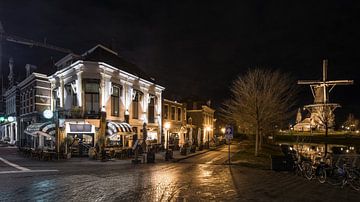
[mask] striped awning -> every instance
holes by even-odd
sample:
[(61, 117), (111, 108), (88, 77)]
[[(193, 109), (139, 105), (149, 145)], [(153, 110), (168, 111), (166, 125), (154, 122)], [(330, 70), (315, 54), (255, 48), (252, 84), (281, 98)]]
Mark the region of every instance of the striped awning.
[(24, 132), (28, 134), (29, 135), (35, 136), (38, 135), (50, 136), (55, 137), (55, 124), (50, 122), (47, 122), (43, 123), (34, 123), (28, 126)]
[(111, 136), (116, 134), (123, 135), (132, 135), (134, 134), (130, 125), (131, 124), (129, 124), (125, 122), (107, 121), (106, 128), (106, 135)]

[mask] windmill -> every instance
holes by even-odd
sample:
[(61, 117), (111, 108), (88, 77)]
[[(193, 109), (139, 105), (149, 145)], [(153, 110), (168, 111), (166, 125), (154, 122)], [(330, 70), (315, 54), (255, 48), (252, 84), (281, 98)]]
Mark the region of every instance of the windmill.
[(322, 80), (299, 80), (297, 84), (304, 85), (309, 85), (311, 89), (312, 94), (314, 98), (314, 104), (305, 105), (304, 108), (308, 110), (311, 114), (311, 118), (313, 126), (317, 129), (321, 130), (325, 130), (325, 134), (327, 137), (328, 128), (333, 127), (334, 123), (334, 119), (335, 117), (333, 112), (336, 108), (341, 107), (339, 103), (331, 103), (329, 97), (330, 93), (334, 88), (335, 86), (340, 85), (352, 85), (354, 80), (327, 80), (327, 75), (328, 61), (323, 59), (323, 75)]

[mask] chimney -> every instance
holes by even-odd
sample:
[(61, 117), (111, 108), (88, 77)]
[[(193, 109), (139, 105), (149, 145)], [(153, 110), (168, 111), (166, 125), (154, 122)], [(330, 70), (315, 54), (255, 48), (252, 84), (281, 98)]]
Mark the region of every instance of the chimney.
[(11, 88), (13, 86), (14, 82), (14, 75), (13, 73), (14, 61), (12, 57), (10, 57), (9, 60), (9, 73), (8, 77), (9, 81), (9, 88)]
[(34, 65), (28, 64), (25, 65), (26, 73), (26, 77), (29, 77), (32, 72), (36, 69), (38, 68)]

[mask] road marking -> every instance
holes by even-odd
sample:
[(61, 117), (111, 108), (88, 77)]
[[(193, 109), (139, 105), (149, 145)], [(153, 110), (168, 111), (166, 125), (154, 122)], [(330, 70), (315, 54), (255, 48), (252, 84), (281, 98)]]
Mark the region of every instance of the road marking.
[(0, 159), (0, 160), (5, 163), (19, 170), (24, 171), (28, 171), (31, 169), (26, 168), (10, 162), (5, 159), (4, 160), (1, 156)]
[(21, 170), (19, 171), (0, 171), (0, 174), (5, 174), (20, 173), (29, 173), (44, 172), (57, 172), (60, 170)]

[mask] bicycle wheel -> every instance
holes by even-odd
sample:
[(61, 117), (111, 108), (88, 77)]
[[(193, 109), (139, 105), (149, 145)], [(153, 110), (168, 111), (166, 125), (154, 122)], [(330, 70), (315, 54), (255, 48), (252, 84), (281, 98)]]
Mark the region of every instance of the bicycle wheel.
[(311, 180), (313, 177), (313, 170), (312, 166), (310, 162), (304, 162), (302, 163), (303, 169), (303, 174), (306, 179)]
[(320, 167), (317, 172), (317, 178), (320, 183), (325, 183), (327, 177), (326, 170), (324, 168)]
[(349, 170), (348, 176), (349, 180), (348, 181), (349, 184), (354, 190), (359, 191), (360, 191), (360, 173), (358, 171), (354, 170), (350, 171)]
[(339, 173), (338, 169), (337, 168), (333, 168), (335, 169), (330, 170), (327, 176), (327, 182), (332, 185), (336, 186), (341, 185), (343, 185), (343, 183), (346, 178), (344, 175), (344, 174)]

